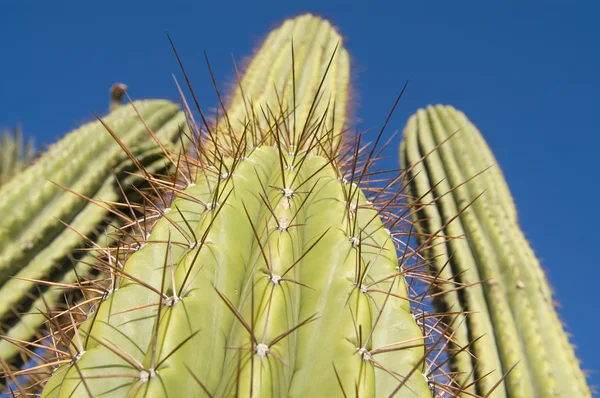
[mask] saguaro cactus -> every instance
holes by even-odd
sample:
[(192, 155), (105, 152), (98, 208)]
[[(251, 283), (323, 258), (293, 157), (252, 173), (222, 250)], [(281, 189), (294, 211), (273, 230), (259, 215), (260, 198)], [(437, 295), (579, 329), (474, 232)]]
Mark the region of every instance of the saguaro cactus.
[[(457, 345), (464, 347), (479, 337), (469, 348), (476, 358), (463, 354), (454, 356), (452, 360), (455, 372), (460, 372), (463, 384), (477, 379), (472, 390), (485, 395), (506, 372), (507, 376), (494, 392), (494, 396), (527, 397), (585, 397), (591, 395), (584, 376), (553, 305), (551, 289), (540, 265), (520, 228), (514, 203), (507, 185), (492, 153), (476, 127), (460, 112), (449, 106), (431, 106), (420, 110), (408, 121), (401, 146), (402, 167), (407, 170), (412, 205), (419, 209), (414, 215), (423, 232), (440, 235), (426, 244), (433, 268), (445, 280), (453, 280), (459, 287), (474, 285), (464, 289), (456, 289), (457, 285), (447, 284), (444, 289), (448, 291), (438, 303), (439, 308), (472, 312), (463, 320), (455, 320)], [(493, 371), (494, 375), (478, 380), (483, 375)]]
[[(93, 269), (86, 264), (92, 259), (88, 256), (83, 263), (72, 266), (81, 256), (73, 251), (85, 246), (88, 241), (99, 240), (103, 246), (108, 237), (103, 235), (106, 222), (120, 225), (125, 221), (114, 214), (120, 210), (110, 205), (121, 198), (121, 186), (130, 196), (136, 192), (134, 187), (143, 188), (144, 175), (131, 175), (137, 168), (107, 130), (107, 126), (122, 143), (128, 145), (140, 164), (152, 172), (164, 172), (166, 165), (161, 146), (147, 136), (148, 127), (156, 132), (156, 138), (172, 150), (174, 143), (186, 128), (185, 114), (169, 101), (149, 100), (136, 102), (113, 112), (100, 121), (89, 123), (72, 132), (49, 149), (38, 161), (0, 189), (0, 209), (4, 215), (0, 221), (0, 353), (8, 364), (41, 329), (46, 320), (44, 313), (55, 308), (62, 301), (66, 286), (89, 274)], [(36, 287), (36, 281), (46, 282), (39, 291)], [(144, 118), (146, 124), (142, 123), (140, 116)]]
[(289, 397), (382, 396), (430, 397), (431, 393), (425, 373), (425, 339), (411, 312), (407, 289), (392, 237), (382, 222), (381, 213), (358, 187), (368, 173), (357, 167), (359, 149), (344, 144), (343, 132), (349, 84), (349, 58), (338, 34), (328, 22), (308, 14), (286, 22), (270, 34), (250, 64), (217, 128), (207, 127), (195, 161), (194, 180), (177, 190), (175, 198), (136, 252), (124, 263), (114, 262), (114, 287), (72, 337), (68, 352), (44, 389), (43, 397), (84, 396), (261, 396)]

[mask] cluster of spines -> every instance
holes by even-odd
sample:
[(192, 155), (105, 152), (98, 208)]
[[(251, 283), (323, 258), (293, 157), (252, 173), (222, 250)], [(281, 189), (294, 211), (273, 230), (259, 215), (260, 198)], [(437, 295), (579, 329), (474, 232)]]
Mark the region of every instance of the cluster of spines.
[[(515, 206), (505, 181), (489, 148), (480, 134), (464, 115), (451, 107), (433, 106), (418, 111), (408, 122), (401, 148), (402, 166), (406, 169), (411, 203), (415, 208), (415, 222), (427, 236), (427, 257), (442, 280), (453, 282), (439, 286), (443, 293), (438, 301), (438, 309), (470, 314), (464, 319), (455, 316), (453, 320), (457, 351), (469, 346), (470, 355), (465, 351), (453, 357), (452, 364), (462, 383), (472, 383), (474, 392), (486, 394), (493, 390), (493, 396), (590, 396), (585, 378), (555, 310), (550, 289), (542, 269), (519, 226)], [(490, 377), (480, 378), (493, 372)]]
[[(447, 361), (454, 363), (479, 339), (462, 339), (455, 328), (450, 334), (439, 318), (424, 311), (423, 297), (434, 286), (453, 286), (442, 291), (452, 302), (460, 283), (424, 275), (418, 253), (432, 242), (428, 232), (420, 229), (418, 235), (427, 242), (414, 252), (405, 245), (410, 232), (398, 230), (405, 221), (397, 185), (404, 175), (385, 180), (383, 189), (371, 187), (383, 173), (370, 171), (381, 152), (375, 152), (381, 133), (372, 149), (361, 144), (361, 135), (350, 140), (343, 128), (347, 102), (348, 56), (332, 26), (318, 18), (305, 16), (285, 22), (281, 30), (273, 31), (247, 70), (230, 102), (213, 128), (198, 107), (204, 126), (202, 135), (185, 103), (191, 135), (203, 137), (190, 158), (162, 150), (179, 177), (175, 185), (155, 177), (151, 166), (134, 162), (160, 200), (151, 200), (140, 192), (144, 205), (134, 205), (128, 193), (116, 226), (129, 240), (102, 249), (101, 238), (93, 244), (101, 255), (88, 255), (78, 266), (92, 263), (110, 277), (103, 283), (84, 281), (90, 270), (73, 270), (48, 291), (79, 287), (85, 299), (59, 314), (66, 325), (51, 318), (54, 360), (23, 374), (48, 373), (59, 364), (43, 394), (47, 397), (73, 393), (92, 396), (99, 391), (163, 396), (203, 391), (207, 396), (235, 395), (248, 390), (251, 396), (308, 394), (417, 396), (476, 395), (476, 387), (488, 375), (474, 371), (466, 379), (462, 368), (448, 375), (443, 368)], [(430, 288), (416, 296), (405, 279), (424, 279)], [(446, 360), (439, 360), (448, 341), (457, 349)], [(458, 306), (447, 312), (469, 319), (468, 308)], [(133, 160), (136, 152), (113, 134)], [(93, 205), (103, 207), (102, 202), (80, 194)], [(315, 267), (321, 262), (330, 265), (340, 260), (333, 269)], [(498, 389), (490, 380), (486, 392)], [(148, 118), (137, 114), (149, 130)], [(395, 249), (405, 252), (398, 261)], [(143, 214), (140, 220), (126, 212)], [(324, 296), (328, 305), (318, 306)], [(327, 289), (340, 293), (327, 296)], [(271, 74), (263, 76), (266, 64)], [(93, 290), (96, 298), (85, 298)], [(20, 373), (7, 371), (12, 378)]]
[(29, 138), (25, 144), (23, 133), (20, 125), (17, 125), (13, 131), (7, 130), (0, 134), (0, 186), (17, 176), (20, 172), (32, 163), (35, 157), (35, 148), (33, 139)]
[[(1, 324), (0, 353), (5, 365), (11, 367), (27, 361), (33, 355), (32, 350), (47, 333), (48, 316), (64, 307), (63, 295), (82, 280), (96, 274), (90, 263), (94, 262), (93, 255), (78, 254), (77, 250), (95, 241), (96, 246), (103, 246), (113, 238), (107, 236), (106, 226), (121, 227), (127, 220), (115, 215), (114, 204), (126, 197), (133, 199), (143, 192), (146, 177), (133, 173), (139, 170), (118, 144), (127, 145), (137, 162), (151, 172), (159, 174), (165, 172), (164, 149), (174, 150), (185, 127), (185, 114), (169, 101), (136, 101), (118, 109), (99, 121), (86, 124), (52, 146), (38, 161), (0, 189), (0, 209), (5, 212), (0, 229), (0, 320)], [(156, 130), (154, 136), (160, 143), (147, 139), (148, 129)], [(140, 122), (142, 116), (146, 122)]]
[[(216, 129), (205, 124), (205, 136), (195, 155), (176, 165), (194, 171), (179, 179), (179, 186), (167, 186), (149, 177), (157, 190), (169, 190), (173, 201), (154, 205), (152, 213), (160, 215), (149, 234), (145, 229), (126, 262), (111, 249), (104, 252), (103, 267), (110, 276), (110, 284), (83, 324), (73, 320), (53, 337), (69, 347), (62, 355), (57, 345), (54, 351), (63, 366), (56, 370), (43, 394), (49, 396), (76, 391), (85, 395), (96, 391), (98, 380), (115, 388), (163, 396), (166, 385), (185, 394), (192, 387), (209, 395), (230, 394), (248, 389), (260, 395), (286, 391), (344, 394), (387, 393), (403, 396), (431, 396), (431, 390), (454, 395), (461, 389), (451, 379), (447, 384), (436, 381), (442, 366), (428, 361), (448, 337), (442, 333), (432, 345), (432, 331), (443, 329), (432, 317), (412, 311), (405, 279), (413, 269), (406, 264), (414, 254), (408, 252), (397, 262), (396, 247), (402, 243), (397, 228), (404, 220), (390, 211), (398, 207), (398, 193), (386, 198), (385, 190), (370, 189), (378, 200), (368, 201), (359, 188), (372, 178), (369, 170), (380, 153), (361, 145), (359, 135), (352, 145), (342, 145), (347, 82), (347, 56), (330, 24), (308, 16), (296, 19), (301, 29), (292, 30), (296, 39), (307, 31), (319, 33), (292, 41), (292, 59), (285, 80), (274, 83), (273, 98), (254, 100), (270, 90), (247, 89), (245, 79), (233, 101), (246, 110), (233, 118), (228, 108)], [(219, 347), (220, 328), (208, 333), (190, 323), (200, 323), (203, 317), (218, 316), (234, 347)], [(211, 363), (203, 354), (221, 355), (223, 367), (205, 368)], [(321, 63), (313, 67), (303, 62), (322, 50)], [(320, 360), (321, 366), (312, 368), (307, 356)], [(298, 62), (308, 70), (297, 77)], [(331, 267), (337, 260), (341, 261), (336, 268), (318, 267), (322, 263)], [(100, 366), (104, 363), (121, 365), (112, 369)], [(326, 306), (317, 304), (325, 298), (331, 300)], [(302, 367), (292, 371), (293, 363), (303, 363)], [(180, 362), (187, 354), (192, 363)], [(198, 343), (206, 349), (198, 353)], [(339, 293), (326, 295), (327, 289)]]

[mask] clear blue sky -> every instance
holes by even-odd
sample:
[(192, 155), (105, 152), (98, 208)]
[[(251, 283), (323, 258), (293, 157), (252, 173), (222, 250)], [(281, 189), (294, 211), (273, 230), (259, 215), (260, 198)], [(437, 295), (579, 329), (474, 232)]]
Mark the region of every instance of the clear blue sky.
[(51, 143), (81, 122), (92, 119), (91, 110), (102, 113), (106, 110), (109, 85), (118, 81), (128, 84), (132, 98), (158, 97), (179, 99), (171, 75), (180, 73), (164, 32), (168, 31), (178, 47), (204, 108), (216, 105), (201, 50), (207, 50), (218, 80), (222, 85), (233, 77), (231, 54), (239, 61), (260, 43), (260, 39), (283, 19), (308, 10), (326, 17), (341, 29), (354, 62), (354, 80), (359, 102), (356, 111), (359, 129), (379, 128), (401, 86), (408, 80), (408, 89), (389, 130), (402, 129), (406, 120), (416, 109), (431, 103), (451, 104), (461, 110), (480, 128), (496, 155), (515, 197), (523, 228), (546, 268), (561, 306), (560, 311), (573, 336), (585, 368), (593, 372), (592, 383), (600, 386), (600, 355), (596, 337), (600, 328), (599, 312), (594, 298), (600, 291), (600, 266), (597, 255), (599, 214), (598, 209), (598, 175), (600, 64), (600, 3), (596, 1), (452, 1), (337, 2), (304, 1), (302, 6), (282, 1), (103, 1), (15, 2), (3, 1), (0, 5), (0, 127), (8, 127), (20, 120), (26, 133), (35, 136), (38, 143)]

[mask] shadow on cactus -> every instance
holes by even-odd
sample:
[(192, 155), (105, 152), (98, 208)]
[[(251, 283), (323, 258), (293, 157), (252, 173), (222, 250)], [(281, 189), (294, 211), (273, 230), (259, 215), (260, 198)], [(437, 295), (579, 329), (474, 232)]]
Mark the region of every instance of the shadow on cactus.
[[(226, 106), (222, 101), (215, 123), (210, 122), (195, 100), (195, 112), (183, 101), (191, 137), (200, 137), (188, 157), (167, 151), (164, 159), (176, 166), (175, 184), (155, 177), (138, 163), (141, 173), (162, 198), (172, 198), (164, 206), (148, 199), (137, 205), (127, 201), (122, 211), (127, 214), (129, 206), (145, 210), (143, 216), (120, 228), (130, 238), (128, 244), (106, 249), (98, 259), (106, 280), (92, 284), (78, 283), (83, 295), (101, 289), (102, 297), (86, 301), (94, 306), (90, 312), (75, 304), (62, 316), (69, 321), (61, 325), (49, 314), (53, 358), (32, 369), (14, 371), (5, 367), (8, 379), (35, 374), (40, 383), (15, 385), (15, 394), (41, 392), (41, 397), (84, 396), (300, 396), (386, 396), (425, 397), (460, 394), (463, 389), (445, 370), (441, 355), (449, 337), (441, 320), (426, 312), (425, 292), (417, 294), (410, 283), (421, 278), (428, 285), (433, 283), (422, 267), (417, 252), (405, 246), (413, 228), (399, 214), (406, 209), (397, 190), (391, 190), (404, 176), (376, 168), (385, 126), (372, 145), (363, 144), (363, 135), (352, 136), (346, 129), (350, 74), (349, 56), (339, 35), (328, 22), (308, 14), (284, 22), (279, 28), (271, 32), (250, 63)], [(28, 345), (13, 340), (24, 351)]]

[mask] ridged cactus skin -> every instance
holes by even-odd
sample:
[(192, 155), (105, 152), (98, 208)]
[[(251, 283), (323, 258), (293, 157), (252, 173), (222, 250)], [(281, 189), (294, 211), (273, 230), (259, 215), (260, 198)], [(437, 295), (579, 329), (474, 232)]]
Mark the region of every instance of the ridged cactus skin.
[[(469, 349), (477, 359), (465, 353), (452, 357), (453, 370), (461, 373), (462, 382), (466, 384), (478, 379), (471, 390), (486, 395), (504, 374), (510, 372), (491, 396), (500, 397), (591, 397), (586, 380), (554, 306), (550, 287), (542, 268), (519, 225), (516, 208), (507, 184), (490, 149), (481, 134), (463, 113), (449, 106), (438, 105), (421, 109), (409, 119), (401, 146), (401, 166), (407, 170), (411, 204), (420, 210), (414, 212), (414, 220), (425, 234), (439, 233), (438, 237), (428, 242), (422, 239), (433, 267), (443, 280), (455, 282), (444, 284), (445, 293), (437, 303), (440, 310), (471, 312), (454, 320), (457, 350), (480, 337)], [(493, 371), (489, 377), (479, 378)]]
[(125, 195), (133, 195), (146, 184), (144, 178), (108, 131), (107, 126), (125, 144), (129, 146), (131, 152), (149, 172), (164, 173), (167, 167), (162, 148), (149, 136), (147, 129), (152, 129), (165, 147), (174, 150), (178, 138), (187, 128), (185, 114), (176, 104), (162, 100), (143, 100), (120, 108), (98, 121), (88, 123), (68, 134), (48, 150), (38, 161), (0, 189), (0, 210), (4, 215), (0, 221), (0, 357), (9, 363), (27, 347), (27, 343), (37, 338), (49, 324), (44, 314), (49, 310), (64, 307), (64, 293), (68, 291), (68, 284), (74, 284), (94, 271), (92, 252), (82, 259), (82, 250), (95, 240), (103, 248), (111, 238), (105, 234), (106, 225), (122, 226), (125, 220), (117, 215), (121, 210), (110, 205), (120, 200), (123, 188)]
[[(431, 397), (425, 373), (425, 349), (423, 335), (411, 313), (406, 284), (399, 265), (393, 239), (383, 226), (379, 212), (354, 182), (345, 181), (342, 140), (349, 84), (349, 58), (338, 34), (328, 22), (308, 14), (288, 21), (271, 33), (253, 59), (217, 128), (209, 129), (199, 146), (194, 181), (181, 188), (142, 246), (122, 266), (117, 285), (80, 326), (63, 365), (56, 369), (43, 392), (42, 397), (128, 396), (161, 397), (241, 396), (264, 397), (309, 397), (374, 396)], [(291, 38), (294, 52), (292, 66)]]
[(25, 144), (23, 133), (21, 127), (17, 125), (13, 131), (4, 131), (0, 136), (0, 186), (12, 179), (33, 162), (35, 155), (35, 147), (32, 139), (28, 139)]

